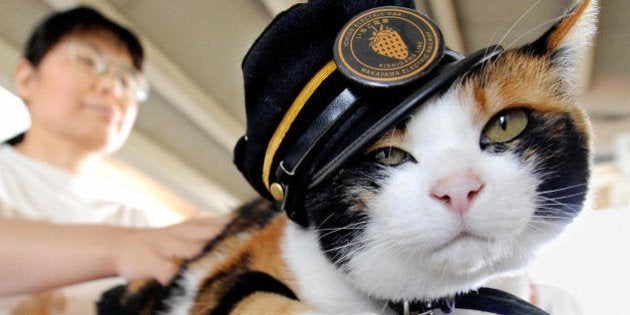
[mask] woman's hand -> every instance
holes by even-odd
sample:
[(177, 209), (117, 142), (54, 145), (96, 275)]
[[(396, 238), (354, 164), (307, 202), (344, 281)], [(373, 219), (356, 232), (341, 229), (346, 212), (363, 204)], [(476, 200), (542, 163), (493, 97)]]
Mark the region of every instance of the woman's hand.
[(197, 218), (167, 227), (146, 229), (127, 229), (116, 238), (112, 244), (112, 252), (115, 258), (115, 267), (117, 274), (128, 279), (153, 278), (166, 285), (179, 269), (180, 264), (183, 260), (192, 258), (200, 252), (206, 243), (220, 232), (227, 220), (218, 218)]

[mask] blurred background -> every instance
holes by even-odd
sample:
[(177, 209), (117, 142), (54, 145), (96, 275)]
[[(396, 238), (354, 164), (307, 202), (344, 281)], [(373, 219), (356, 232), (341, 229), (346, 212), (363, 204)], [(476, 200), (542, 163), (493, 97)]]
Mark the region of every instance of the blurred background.
[[(4, 0), (0, 2), (0, 86), (12, 91), (12, 75), (27, 36), (36, 22), (51, 12), (79, 4), (91, 5), (115, 20), (132, 28), (141, 38), (147, 53), (146, 73), (152, 90), (149, 100), (142, 104), (136, 126), (124, 148), (103, 168), (103, 174), (128, 186), (140, 196), (152, 195), (154, 200), (182, 215), (186, 215), (198, 209), (220, 215), (256, 195), (231, 162), (233, 146), (245, 130), (244, 102), (240, 63), (249, 46), (276, 14), (298, 1), (283, 0)], [(593, 120), (595, 129), (595, 169), (593, 205), (595, 209), (608, 209), (605, 219), (599, 218), (589, 222), (600, 222), (601, 231), (589, 226), (584, 242), (597, 242), (595, 237), (603, 235), (620, 243), (621, 237), (628, 239), (627, 209), (630, 204), (630, 93), (630, 63), (626, 60), (630, 55), (630, 0), (603, 0), (598, 33), (595, 44), (583, 61), (579, 82), (585, 89), (584, 101)], [(416, 0), (418, 10), (431, 16), (439, 25), (450, 48), (466, 53), (500, 42), (509, 47), (530, 41), (541, 34), (558, 19), (573, 2), (569, 0), (532, 0), (514, 1), (492, 0)], [(579, 270), (567, 272), (568, 261), (575, 258), (583, 261), (576, 268), (589, 266), (577, 252), (577, 245), (563, 254), (565, 261), (548, 262), (545, 266), (557, 265), (556, 269), (534, 269), (534, 275), (570, 288), (576, 295), (594, 293), (587, 291), (575, 292), (575, 284), (565, 283)], [(0, 137), (23, 130), (27, 124), (22, 106), (18, 101), (2, 100), (0, 104)], [(592, 264), (611, 263), (611, 258), (597, 256), (609, 253), (597, 252)], [(552, 279), (549, 275), (563, 269), (567, 279)], [(608, 242), (606, 246), (594, 246), (593, 250), (604, 250), (617, 244)], [(585, 274), (593, 270), (580, 270)]]

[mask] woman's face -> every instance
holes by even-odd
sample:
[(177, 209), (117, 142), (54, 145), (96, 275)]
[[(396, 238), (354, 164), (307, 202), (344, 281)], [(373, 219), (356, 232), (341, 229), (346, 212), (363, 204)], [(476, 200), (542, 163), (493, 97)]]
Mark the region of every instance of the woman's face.
[(120, 82), (119, 70), (108, 70), (103, 73), (95, 73), (92, 57), (99, 55), (104, 58), (109, 69), (133, 69), (131, 58), (124, 46), (113, 36), (103, 32), (69, 35), (53, 47), (45, 56), (37, 67), (32, 69), (32, 76), (20, 93), (30, 110), (32, 123), (28, 136), (41, 132), (59, 139), (77, 144), (81, 149), (94, 153), (111, 153), (120, 148), (125, 141), (134, 123), (138, 108), (138, 101), (124, 89), (127, 82)]

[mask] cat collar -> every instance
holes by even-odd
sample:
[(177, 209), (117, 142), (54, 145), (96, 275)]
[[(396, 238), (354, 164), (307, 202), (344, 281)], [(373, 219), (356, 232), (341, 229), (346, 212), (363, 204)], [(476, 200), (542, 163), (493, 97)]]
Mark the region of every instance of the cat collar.
[(247, 134), (238, 141), (234, 153), (234, 162), (250, 183), (261, 195), (279, 202), (292, 220), (303, 226), (309, 226), (302, 200), (305, 192), (321, 184), (351, 159), (361, 152), (387, 130), (409, 116), (413, 110), (477, 67), (503, 52), (501, 46), (491, 46), (466, 57), (445, 47), (441, 33), (437, 25), (426, 16), (412, 9), (414, 4), (412, 0), (320, 0), (297, 5), (279, 15), (256, 41), (244, 59), (243, 66), (247, 120)]
[(430, 301), (418, 301), (390, 302), (389, 305), (398, 315), (430, 315), (434, 314), (434, 310), (440, 309), (444, 314), (450, 314), (453, 309), (464, 309), (481, 311), (496, 314), (525, 315), (550, 315), (550, 314), (522, 299), (506, 292), (500, 290), (489, 288), (482, 288), (463, 294), (459, 294), (453, 297), (448, 297)]

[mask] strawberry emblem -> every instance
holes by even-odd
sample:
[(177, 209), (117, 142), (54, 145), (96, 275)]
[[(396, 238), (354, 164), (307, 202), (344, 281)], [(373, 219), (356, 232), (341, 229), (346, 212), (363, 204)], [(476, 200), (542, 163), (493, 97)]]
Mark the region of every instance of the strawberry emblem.
[(384, 28), (381, 23), (379, 30), (374, 29), (372, 33), (372, 37), (369, 38), (370, 42), (370, 47), (378, 54), (400, 60), (403, 60), (407, 58), (409, 54), (407, 46), (398, 32), (390, 28)]

